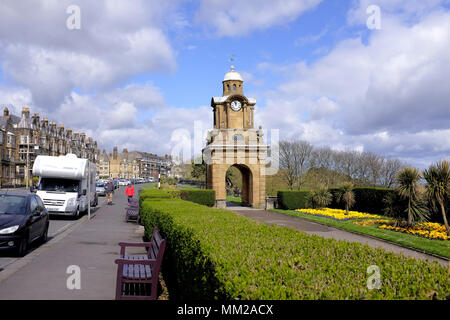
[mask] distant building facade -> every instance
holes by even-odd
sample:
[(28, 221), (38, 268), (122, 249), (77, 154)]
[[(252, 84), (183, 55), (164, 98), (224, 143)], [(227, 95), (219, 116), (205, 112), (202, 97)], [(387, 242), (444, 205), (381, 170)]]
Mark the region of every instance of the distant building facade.
[(32, 176), (32, 169), (35, 158), (39, 155), (43, 155), (58, 156), (73, 153), (82, 158), (87, 158), (94, 162), (98, 162), (99, 152), (97, 142), (90, 138), (86, 138), (86, 133), (73, 132), (71, 128), (65, 129), (62, 124), (57, 125), (56, 122), (51, 122), (45, 117), (41, 120), (40, 115), (36, 113), (30, 116), (30, 109), (26, 107), (22, 108), (21, 117), (11, 114), (6, 106), (1, 117), (0, 115), (0, 157), (1, 161), (0, 178), (1, 186), (23, 184), (27, 176), (30, 180)]
[(128, 179), (135, 178), (148, 178), (152, 177), (157, 178), (160, 171), (162, 176), (171, 177), (172, 160), (170, 155), (158, 156), (155, 154), (137, 151), (128, 152), (126, 148), (120, 153), (118, 152), (118, 148), (114, 147), (112, 153), (107, 153), (105, 149), (99, 156), (99, 162), (97, 166), (97, 174), (99, 177), (122, 178)]

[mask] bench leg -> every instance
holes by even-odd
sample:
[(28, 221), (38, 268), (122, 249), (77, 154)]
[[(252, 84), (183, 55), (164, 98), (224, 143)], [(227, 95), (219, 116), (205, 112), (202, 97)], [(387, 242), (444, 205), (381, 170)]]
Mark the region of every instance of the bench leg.
[(118, 267), (116, 283), (116, 300), (120, 300), (122, 296), (122, 286), (123, 288), (122, 279), (123, 269), (123, 265), (119, 264)]

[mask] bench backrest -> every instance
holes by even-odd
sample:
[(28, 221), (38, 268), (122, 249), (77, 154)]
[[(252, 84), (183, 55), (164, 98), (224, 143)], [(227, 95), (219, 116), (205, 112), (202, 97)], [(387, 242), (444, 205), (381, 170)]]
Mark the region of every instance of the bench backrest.
[(151, 259), (155, 259), (156, 263), (154, 272), (157, 274), (159, 271), (161, 265), (164, 252), (166, 244), (166, 240), (161, 237), (158, 227), (155, 227), (155, 228), (152, 235), (151, 242), (151, 246), (148, 251), (148, 257)]

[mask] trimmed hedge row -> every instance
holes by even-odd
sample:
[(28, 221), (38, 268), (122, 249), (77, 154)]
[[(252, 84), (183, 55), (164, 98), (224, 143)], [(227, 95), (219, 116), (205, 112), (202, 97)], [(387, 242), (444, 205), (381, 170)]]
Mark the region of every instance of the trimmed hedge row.
[[(141, 204), (141, 214), (146, 234), (149, 238), (154, 227), (158, 226), (168, 245), (164, 257), (162, 271), (172, 299), (176, 300), (219, 299), (273, 299), (277, 300), (292, 299), (428, 299), (433, 291), (437, 292), (437, 298), (442, 299), (450, 298), (449, 268), (445, 268), (438, 264), (397, 255), (365, 245), (329, 239), (286, 228), (259, 223), (226, 210), (219, 210), (177, 199), (146, 198)], [(368, 277), (367, 268), (372, 265), (377, 265), (381, 271), (381, 290), (368, 290), (367, 285)]]
[[(385, 206), (383, 199), (390, 194), (395, 193), (395, 191), (391, 189), (377, 188), (368, 188), (358, 187), (353, 190), (356, 202), (354, 206), (352, 206), (351, 210), (376, 214), (383, 214)], [(287, 210), (303, 209), (307, 207), (307, 198), (309, 194), (309, 191), (279, 191), (277, 197), (280, 208)], [(332, 208), (343, 209), (345, 208), (344, 204), (338, 201), (338, 188), (330, 188), (329, 191), (333, 196), (333, 200), (329, 207)]]
[(140, 200), (141, 203), (144, 200), (149, 198), (172, 199), (180, 199), (192, 202), (211, 207), (215, 205), (215, 190), (199, 189), (185, 189), (181, 190), (175, 189), (152, 189), (150, 190), (145, 190), (141, 193)]
[(307, 208), (307, 202), (310, 191), (278, 191), (277, 194), (277, 198), (278, 204), (281, 209), (290, 210), (300, 209)]

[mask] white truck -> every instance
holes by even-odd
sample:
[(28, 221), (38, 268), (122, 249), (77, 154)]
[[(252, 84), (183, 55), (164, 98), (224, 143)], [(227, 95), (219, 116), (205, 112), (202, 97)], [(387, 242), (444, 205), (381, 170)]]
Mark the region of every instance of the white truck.
[(39, 195), (50, 214), (61, 215), (71, 215), (75, 217), (79, 217), (81, 213), (87, 212), (88, 208), (88, 194), (89, 192), (91, 206), (97, 206), (98, 202), (95, 179), (96, 173), (96, 169), (95, 164), (86, 159), (79, 158), (74, 154), (68, 154), (64, 156), (45, 156), (39, 155), (35, 160), (33, 167), (33, 176), (39, 177), (36, 194)]

